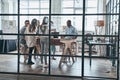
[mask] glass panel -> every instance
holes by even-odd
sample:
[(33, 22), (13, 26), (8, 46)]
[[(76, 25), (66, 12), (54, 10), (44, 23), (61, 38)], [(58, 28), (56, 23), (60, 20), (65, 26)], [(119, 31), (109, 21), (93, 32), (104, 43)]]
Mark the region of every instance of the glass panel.
[(43, 1), (45, 0), (41, 1), (41, 5), (40, 3), (41, 8), (47, 8), (48, 10), (49, 6), (49, 0), (47, 0)]
[[(83, 7), (83, 0), (52, 0), (51, 9), (51, 13), (56, 14), (76, 14), (79, 13), (78, 14), (82, 13)], [(76, 9), (81, 10), (79, 12), (76, 12)]]
[(13, 34), (14, 33), (18, 33), (18, 25), (17, 16), (0, 16), (0, 26), (1, 24), (0, 28), (2, 31), (2, 33), (8, 33)]
[(48, 14), (49, 12), (50, 11), (46, 8), (42, 9), (40, 9), (40, 13), (43, 14)]
[[(49, 0), (46, 0), (44, 1), (45, 0), (29, 1), (29, 0), (27, 0), (25, 1), (25, 0), (20, 0), (20, 13), (23, 13), (23, 14), (48, 14), (49, 13)], [(26, 10), (26, 11), (25, 10)], [(25, 12), (24, 11), (25, 11)], [(44, 12), (45, 11), (45, 12)]]
[(75, 12), (77, 14), (82, 13), (82, 9), (80, 10), (81, 9), (76, 9)]
[[(96, 15), (92, 16), (86, 16), (85, 19), (85, 31), (88, 32), (86, 31), (90, 31), (94, 33), (95, 33), (95, 21), (96, 21), (98, 16), (94, 16)], [(101, 16), (99, 16), (100, 20), (103, 20), (101, 18), (103, 17)]]
[(87, 13), (91, 13), (90, 14), (98, 12), (97, 11), (97, 9), (92, 8), (88, 8), (87, 11)]
[[(48, 66), (44, 65), (46, 64), (41, 64), (40, 56), (37, 57), (39, 58), (34, 59), (32, 56), (33, 59), (31, 60), (35, 63), (31, 65), (30, 63), (30, 65), (26, 62), (25, 64), (24, 60), (24, 56), (26, 55), (22, 55), (20, 59), (20, 73), (24, 73), (35, 74), (47, 74), (48, 76), (49, 66), (49, 57), (47, 56), (42, 56), (44, 57), (42, 58), (47, 57), (48, 61), (46, 62), (48, 62)], [(26, 66), (26, 64), (27, 64), (27, 65)]]
[(96, 8), (97, 4), (97, 0), (88, 0), (88, 6), (87, 4), (88, 9), (89, 7), (93, 8), (91, 7)]
[(86, 16), (85, 19), (85, 32), (89, 31), (87, 32), (91, 31), (94, 35), (104, 35), (108, 32), (105, 31), (108, 31), (110, 35), (114, 35), (115, 33), (116, 31), (117, 33), (118, 25), (118, 21), (117, 16), (119, 15), (105, 15), (99, 16), (96, 15), (92, 16)]
[(17, 73), (17, 56), (15, 55), (0, 55), (0, 62), (2, 65), (0, 67), (0, 72), (12, 72)]
[[(54, 27), (58, 33), (59, 32), (61, 34), (65, 34), (65, 30), (67, 27), (67, 20), (71, 20), (72, 27), (73, 25), (77, 30), (78, 32), (82, 30), (82, 16), (52, 16), (51, 19), (54, 23)], [(52, 30), (52, 27), (51, 28)]]
[[(63, 0), (62, 5), (63, 3), (63, 7), (73, 7), (73, 2), (74, 4), (73, 0), (66, 0), (68, 1), (64, 0)], [(68, 3), (69, 3), (69, 4), (68, 5)]]
[(73, 13), (73, 9), (63, 9), (63, 13), (66, 14), (68, 14), (68, 11), (70, 15), (71, 14)]
[[(96, 53), (92, 55), (99, 56), (104, 56), (107, 54), (105, 53), (110, 53), (105, 51), (110, 51), (106, 49), (109, 45), (110, 46), (114, 45), (115, 41), (116, 43), (116, 38), (114, 37), (107, 37), (107, 33), (109, 35), (114, 35), (114, 36), (118, 35), (117, 30), (118, 25), (118, 21), (114, 21), (114, 20), (111, 22), (109, 22), (109, 19), (104, 20), (106, 19), (103, 18), (107, 16), (86, 16), (86, 20), (85, 24), (87, 25), (88, 22), (90, 26), (91, 25), (94, 25), (90, 27), (92, 28), (88, 28), (86, 25), (85, 32), (85, 39), (89, 38), (88, 41), (87, 46), (89, 43), (89, 47), (90, 46), (89, 40), (90, 41), (93, 41), (93, 44), (90, 44), (92, 45), (96, 45), (94, 46), (92, 46), (93, 53)], [(105, 35), (105, 37), (101, 36), (100, 35)], [(94, 35), (99, 35), (97, 36), (95, 37)], [(108, 33), (106, 31), (107, 29)], [(108, 41), (108, 45), (107, 43)]]
[[(86, 13), (97, 13), (102, 9), (99, 9), (99, 5), (97, 4), (98, 2), (97, 1), (99, 0), (87, 0), (86, 3)], [(101, 3), (101, 5), (103, 5), (101, 1), (99, 4)], [(101, 7), (100, 6), (100, 8), (101, 8)]]
[(26, 0), (20, 0), (20, 8), (28, 8), (29, 7), (27, 1), (28, 0), (24, 1)]
[(20, 16), (20, 30), (22, 27), (23, 26), (26, 24), (23, 22), (26, 22), (24, 21), (29, 19), (29, 17), (27, 16)]
[(31, 14), (39, 14), (41, 12), (37, 9), (30, 9), (29, 12)]
[(29, 1), (29, 8), (34, 8), (32, 9), (36, 8), (39, 8), (39, 1), (35, 0), (37, 1)]
[(0, 7), (1, 5), (0, 9), (0, 13), (5, 14), (17, 14), (18, 12), (18, 1), (16, 0), (0, 0)]
[[(14, 54), (12, 53), (17, 54), (18, 53), (17, 50), (17, 36), (9, 35), (1, 35), (0, 38), (1, 36), (0, 40), (0, 44), (1, 44), (0, 48), (0, 52), (5, 54), (7, 53), (11, 54), (9, 53)], [(1, 30), (1, 32), (2, 32), (2, 31)]]
[[(51, 36), (51, 43), (50, 48), (51, 52), (50, 50), (51, 54), (51, 62), (50, 67), (51, 67), (50, 71), (51, 69), (51, 74), (53, 75), (57, 75), (72, 76), (81, 76), (81, 56), (80, 58), (81, 54), (81, 48), (82, 50), (81, 45), (82, 41), (81, 43), (81, 37), (78, 37), (74, 40), (67, 40), (63, 39), (62, 40), (63, 36), (58, 36), (58, 38), (54, 37), (56, 36)], [(71, 47), (68, 47), (68, 45), (70, 45), (71, 43)], [(58, 55), (62, 55), (63, 56), (58, 56)], [(54, 52), (55, 49), (55, 54)], [(69, 49), (66, 49), (67, 48)]]
[[(107, 11), (106, 6), (107, 2), (109, 4), (107, 0), (86, 0), (86, 5), (85, 3), (86, 7), (85, 5), (86, 10), (85, 8), (86, 11), (85, 12), (89, 14), (93, 14), (96, 13), (94, 14), (99, 13), (106, 13), (106, 9)], [(110, 3), (112, 3), (111, 6), (112, 8), (113, 6), (113, 2)], [(112, 1), (113, 0), (111, 0), (111, 1)], [(104, 4), (103, 5), (103, 3), (104, 3)], [(112, 10), (112, 9), (111, 8), (111, 10)]]
[(83, 6), (82, 2), (83, 4), (83, 0), (74, 0), (75, 6), (75, 8), (80, 8), (80, 10)]
[(21, 7), (20, 12), (22, 14), (27, 14), (28, 12), (28, 10), (26, 9), (22, 9)]
[[(34, 18), (40, 21), (40, 26), (42, 24), (43, 20), (43, 19), (45, 16), (20, 16), (20, 29), (25, 25), (24, 21), (25, 23), (25, 20), (29, 20), (30, 24), (32, 22), (32, 18), (33, 20)], [(49, 16), (46, 16), (47, 17)], [(48, 18), (48, 19), (49, 19), (50, 18)]]
[(85, 59), (85, 64), (84, 62), (85, 69), (85, 73), (84, 71), (85, 75), (85, 76), (89, 76), (100, 77), (112, 78), (116, 78), (117, 76), (117, 72), (116, 74), (117, 70), (116, 72), (117, 68), (114, 66), (112, 66), (112, 61), (111, 60), (113, 59), (108, 59), (104, 58), (106, 59), (96, 58), (91, 58), (92, 59), (91, 66), (90, 65), (90, 58), (86, 58)]
[[(37, 36), (37, 39), (36, 37), (35, 39), (36, 36), (29, 35), (31, 36), (25, 36), (26, 38), (26, 44), (24, 43), (20, 43), (20, 51), (21, 55), (20, 60), (21, 64), (20, 62), (20, 73), (27, 73), (34, 74), (32, 73), (37, 74), (48, 74), (49, 68), (49, 60), (50, 62), (49, 57), (48, 54), (49, 56), (49, 50), (48, 52), (49, 46), (49, 40), (47, 35), (46, 38), (41, 36)], [(28, 43), (31, 42), (33, 43)], [(39, 37), (41, 38), (38, 38)]]

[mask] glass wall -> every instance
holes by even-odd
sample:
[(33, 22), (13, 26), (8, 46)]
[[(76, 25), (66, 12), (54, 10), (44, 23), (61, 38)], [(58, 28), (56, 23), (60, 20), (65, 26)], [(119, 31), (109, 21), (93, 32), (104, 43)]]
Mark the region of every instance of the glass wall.
[[(0, 72), (12, 73), (31, 74), (51, 76), (55, 75), (56, 76), (63, 76), (85, 78), (100, 78), (113, 79), (118, 80), (119, 74), (119, 43), (119, 35), (118, 37), (119, 31), (119, 4), (120, 6), (119, 0), (0, 0), (0, 38), (0, 56), (1, 61), (0, 63), (5, 62), (9, 63), (9, 64), (1, 66)], [(68, 27), (67, 21), (69, 20), (71, 21), (71, 25), (76, 29), (77, 35), (71, 34), (66, 34), (66, 30)], [(21, 42), (21, 37), (24, 37), (26, 41), (26, 48)], [(24, 33), (20, 30), (27, 25), (26, 29)], [(31, 32), (30, 28), (35, 22), (35, 26)], [(28, 65), (30, 56), (32, 59), (32, 63)], [(42, 25), (46, 26), (46, 32), (44, 32)], [(75, 38), (71, 40), (66, 38), (67, 36)], [(42, 37), (47, 37), (47, 39), (42, 41)], [(43, 20), (46, 16), (45, 25)], [(46, 64), (42, 64), (43, 62), (47, 62), (47, 66)], [(30, 22), (25, 22), (26, 19)], [(34, 43), (34, 46), (29, 46)], [(53, 53), (55, 49), (55, 54)], [(32, 38), (33, 40), (29, 39)], [(27, 44), (30, 43), (30, 45)]]

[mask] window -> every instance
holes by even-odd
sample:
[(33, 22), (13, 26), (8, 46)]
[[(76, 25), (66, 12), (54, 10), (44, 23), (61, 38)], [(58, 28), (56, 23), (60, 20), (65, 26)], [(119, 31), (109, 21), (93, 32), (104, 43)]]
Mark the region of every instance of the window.
[[(85, 77), (92, 78), (99, 78), (104, 79), (102, 78), (111, 79), (116, 79), (118, 80), (119, 76), (119, 52), (120, 54), (119, 47), (119, 34), (119, 22), (120, 24), (119, 17), (120, 17), (119, 10), (119, 0), (64, 0), (0, 0), (0, 35), (0, 44), (1, 44), (0, 48), (0, 52), (2, 56), (0, 56), (0, 63), (3, 63), (2, 60), (3, 59), (7, 62), (6, 65), (2, 65), (0, 72), (1, 73), (29, 74), (32, 75), (57, 76), (66, 77), (87, 78)], [(41, 54), (34, 54), (34, 50), (32, 54), (32, 58), (35, 63), (36, 64), (30, 65), (24, 64), (24, 56), (29, 54), (22, 53), (18, 50), (21, 49), (20, 38), (22, 36), (34, 36), (33, 41), (37, 41), (35, 45), (34, 49), (37, 49), (36, 46), (42, 45), (40, 43), (41, 36), (47, 37), (47, 40), (48, 39), (49, 43), (44, 50), (46, 54), (42, 54), (42, 52), (39, 53)], [(29, 19), (31, 24), (32, 19), (35, 18), (40, 21), (41, 25), (44, 17), (48, 17), (48, 25), (47, 23), (49, 33), (45, 34), (38, 34), (37, 32), (37, 28), (39, 27), (34, 28), (36, 29), (34, 33), (35, 34), (20, 34), (20, 29), (25, 25), (24, 21)], [(67, 49), (66, 53), (64, 54), (63, 55), (65, 48), (66, 45), (63, 40), (64, 40), (63, 37), (68, 36), (75, 36), (72, 34), (67, 35), (66, 36), (65, 31), (67, 25), (66, 22), (67, 20), (71, 20), (72, 25), (76, 28), (78, 33), (75, 37), (77, 36), (77, 37), (74, 41), (74, 46), (71, 47), (71, 49)], [(38, 63), (41, 61), (42, 57), (43, 57), (47, 58), (48, 64), (48, 68), (43, 68), (44, 66)], [(92, 37), (92, 39), (95, 43), (96, 44), (87, 44), (87, 36), (88, 37)], [(52, 45), (57, 45), (56, 48), (56, 53), (54, 54), (50, 51)], [(52, 40), (54, 36), (58, 38), (53, 40), (57, 40), (59, 43), (59, 47), (58, 44), (52, 44)], [(98, 22), (97, 24), (96, 22), (101, 20), (105, 22), (103, 23), (101, 27)], [(51, 30), (56, 30), (56, 34), (51, 34)], [(53, 60), (52, 56), (56, 57), (56, 60)], [(65, 42), (70, 43), (68, 38)], [(51, 26), (51, 21), (55, 24)], [(62, 58), (66, 58), (63, 61), (62, 63)], [(88, 33), (92, 34), (89, 36), (85, 34), (90, 34)], [(40, 39), (35, 39), (39, 37), (40, 37)], [(69, 54), (72, 53), (73, 51), (73, 55)], [(96, 34), (97, 32), (101, 34)], [(40, 28), (41, 30), (41, 26), (39, 26)], [(103, 43), (105, 43), (104, 47)], [(70, 45), (73, 44), (72, 42)], [(44, 40), (42, 41), (48, 41)], [(90, 42), (91, 40), (88, 40)], [(89, 52), (92, 51), (92, 53)], [(60, 63), (61, 67), (59, 65)], [(42, 29), (41, 32), (43, 31)]]

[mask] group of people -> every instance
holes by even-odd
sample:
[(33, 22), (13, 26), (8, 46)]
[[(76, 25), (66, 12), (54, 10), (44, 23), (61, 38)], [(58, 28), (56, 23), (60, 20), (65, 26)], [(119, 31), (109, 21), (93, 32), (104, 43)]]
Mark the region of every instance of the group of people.
[[(32, 54), (36, 45), (36, 40), (39, 39), (40, 39), (38, 43), (40, 44), (40, 50), (41, 54), (40, 58), (41, 62), (41, 66), (44, 66), (45, 68), (48, 67), (47, 58), (47, 56), (46, 56), (49, 51), (48, 52), (49, 48), (49, 36), (43, 35), (45, 34), (49, 34), (49, 24), (48, 17), (44, 17), (42, 22), (40, 25), (40, 21), (34, 18), (33, 20), (32, 18), (31, 24), (29, 20), (25, 20), (25, 25), (21, 28), (20, 32), (22, 35), (20, 37), (20, 45), (21, 45), (24, 47), (23, 50), (24, 55), (26, 53), (28, 53), (29, 56), (25, 55), (24, 58), (25, 58), (24, 61), (25, 63), (27, 60), (27, 64), (34, 64), (34, 62), (32, 60)], [(68, 26), (66, 29), (66, 35), (77, 35), (77, 31), (75, 27), (72, 26), (71, 21), (72, 20), (68, 20), (67, 22), (67, 26)], [(51, 47), (50, 45), (51, 51), (53, 51), (54, 54), (53, 55), (55, 54), (56, 49), (54, 45), (52, 45)], [(73, 36), (65, 36), (65, 39), (72, 39), (76, 37)], [(37, 36), (33, 34), (42, 34), (44, 34), (40, 36), (38, 35)], [(51, 22), (51, 26), (53, 24), (52, 20)], [(23, 35), (25, 34), (30, 34), (28, 35)], [(55, 60), (54, 56), (53, 58)]]
[[(29, 56), (25, 55), (24, 58), (24, 60), (25, 64), (27, 60), (27, 64), (34, 64), (34, 62), (32, 60), (32, 54), (36, 45), (37, 38), (38, 40), (40, 37), (40, 41), (37, 43), (40, 43), (40, 49), (41, 47), (40, 51), (41, 49), (41, 54), (47, 54), (49, 41), (48, 42), (49, 38), (48, 36), (35, 36), (35, 34), (47, 34), (49, 33), (48, 26), (48, 17), (44, 17), (41, 25), (40, 26), (40, 21), (34, 18), (33, 20), (32, 18), (31, 24), (29, 20), (27, 20), (25, 21), (25, 25), (21, 28), (20, 32), (22, 35), (20, 37), (20, 45), (22, 45), (24, 47), (22, 51), (23, 51), (24, 54), (27, 53), (29, 54)], [(43, 66), (45, 67), (49, 66), (47, 64), (47, 56), (41, 56), (41, 65), (45, 65)], [(30, 35), (25, 35), (25, 34), (29, 34)], [(42, 63), (44, 62), (45, 64)], [(28, 49), (28, 53), (27, 51)]]

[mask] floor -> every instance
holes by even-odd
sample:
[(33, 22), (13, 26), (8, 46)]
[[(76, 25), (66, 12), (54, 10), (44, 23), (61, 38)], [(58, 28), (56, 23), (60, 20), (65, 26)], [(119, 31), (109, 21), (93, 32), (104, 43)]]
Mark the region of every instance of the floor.
[[(29, 65), (25, 64), (23, 60), (23, 56), (20, 56), (20, 65), (19, 63), (20, 67), (20, 73), (31, 74), (44, 75), (48, 75), (50, 70), (50, 74), (53, 75), (64, 76), (62, 77), (66, 76), (79, 77), (81, 76), (82, 69), (81, 67), (82, 61), (81, 57), (77, 57), (75, 62), (74, 64), (71, 60), (66, 63), (62, 63), (61, 68), (58, 67), (59, 62), (60, 58), (60, 57), (55, 56), (56, 60), (51, 59), (50, 61), (51, 65), (49, 66), (52, 68), (44, 68), (40, 66), (40, 58), (34, 59), (33, 57), (33, 61), (36, 63), (33, 65)], [(85, 58), (84, 61), (85, 61), (84, 64), (84, 75), (86, 76), (103, 77), (116, 78), (116, 67), (112, 67), (111, 65), (111, 61), (107, 59), (102, 59), (96, 58), (92, 59), (92, 65), (90, 68), (89, 62), (89, 58)], [(0, 55), (0, 64), (3, 64), (1, 65), (0, 66), (0, 72), (10, 72), (17, 73), (17, 67), (18, 67), (17, 63), (17, 59), (18, 59), (17, 55)], [(63, 79), (63, 78), (57, 77), (48, 77), (26, 75), (14, 75), (0, 74), (0, 80), (8, 80), (9, 77), (9, 80), (35, 80), (33, 79), (37, 80), (40, 79), (44, 78), (44, 80), (59, 80)], [(81, 79), (75, 78), (64, 78), (65, 80), (79, 80)], [(88, 79), (84, 78), (84, 80), (99, 80), (101, 79), (96, 79), (90, 78)], [(105, 80), (107, 80), (106, 78)], [(108, 80), (110, 80), (109, 78)]]
[(75, 78), (66, 78), (64, 77), (65, 78), (61, 77), (63, 78), (59, 77), (51, 77), (37, 76), (33, 76), (25, 75), (21, 75), (7, 74), (0, 74), (0, 80), (63, 80), (61, 79), (68, 80), (81, 80), (83, 79)]
[[(0, 74), (0, 80), (110, 80), (110, 79), (105, 79), (91, 78), (82, 78), (84, 79), (78, 78), (72, 78), (70, 77), (71, 78), (66, 77), (68, 78), (64, 77), (51, 77), (41, 76), (37, 76), (31, 75), (33, 76), (29, 75), (22, 75), (8, 74)], [(114, 80), (112, 78), (111, 80)]]

